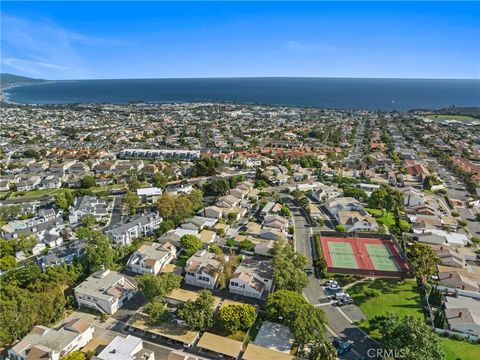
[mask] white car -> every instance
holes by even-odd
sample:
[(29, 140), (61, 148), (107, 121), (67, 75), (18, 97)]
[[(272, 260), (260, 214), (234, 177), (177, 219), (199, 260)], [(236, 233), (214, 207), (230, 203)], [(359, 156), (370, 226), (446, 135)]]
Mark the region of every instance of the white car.
[(327, 288), (328, 289), (332, 291), (339, 290), (342, 288), (337, 284), (330, 284), (332, 285), (328, 285)]

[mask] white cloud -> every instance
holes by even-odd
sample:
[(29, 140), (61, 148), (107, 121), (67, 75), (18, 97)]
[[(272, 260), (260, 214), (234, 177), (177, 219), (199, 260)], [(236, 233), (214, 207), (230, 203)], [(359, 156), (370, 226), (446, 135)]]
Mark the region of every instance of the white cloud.
[(2, 47), (1, 62), (4, 68), (21, 71), (32, 75), (41, 76), (46, 78), (67, 79), (88, 77), (89, 71), (87, 62), (79, 51), (78, 46), (92, 46), (123, 45), (119, 41), (105, 39), (69, 30), (47, 19), (33, 20), (1, 13), (1, 41)]

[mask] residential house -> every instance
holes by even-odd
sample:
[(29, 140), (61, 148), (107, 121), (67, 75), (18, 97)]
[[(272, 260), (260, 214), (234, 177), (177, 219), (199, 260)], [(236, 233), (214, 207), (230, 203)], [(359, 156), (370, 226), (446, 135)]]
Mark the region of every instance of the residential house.
[(89, 277), (74, 289), (74, 295), (76, 300), (79, 305), (88, 307), (106, 314), (114, 314), (117, 310), (123, 306), (125, 302), (132, 298), (136, 292), (136, 286), (122, 274), (118, 272), (106, 269), (97, 271)]
[(467, 334), (476, 336), (480, 336), (480, 300), (465, 296), (458, 295), (456, 296), (445, 296), (445, 300), (444, 304), (447, 323), (448, 323), (450, 330), (457, 331)]
[(322, 186), (313, 192), (312, 193), (312, 197), (319, 202), (322, 202), (327, 199), (331, 199), (339, 197), (341, 194), (341, 190), (334, 186)]
[(326, 207), (329, 212), (336, 218), (339, 211), (357, 211), (363, 209), (362, 205), (359, 201), (354, 198), (350, 197), (339, 197), (335, 198), (329, 199), (326, 202)]
[(78, 258), (84, 254), (86, 249), (86, 241), (75, 241), (69, 242), (64, 245), (58, 247), (51, 250), (46, 254), (37, 258), (37, 262), (44, 271), (47, 267), (52, 265), (71, 264), (73, 260)]
[(230, 292), (244, 296), (251, 297), (258, 299), (265, 298), (272, 289), (273, 279), (272, 263), (271, 260), (261, 260), (250, 257), (245, 257), (235, 271), (229, 282), (229, 288)]
[(76, 224), (80, 222), (81, 218), (85, 215), (89, 214), (94, 216), (97, 221), (101, 221), (105, 217), (109, 215), (111, 206), (104, 200), (93, 196), (83, 196), (75, 199), (74, 206), (70, 207), (69, 216), (69, 222), (72, 224)]
[(414, 189), (414, 188), (409, 187), (401, 190), (403, 194), (404, 198), (404, 205), (406, 206), (413, 207), (425, 204), (426, 201), (423, 193)]
[(161, 188), (155, 187), (151, 187), (147, 188), (143, 188), (137, 189), (137, 194), (143, 203), (151, 203), (156, 202), (157, 199), (161, 196), (162, 192)]
[(226, 195), (218, 198), (216, 204), (219, 207), (223, 207), (228, 208), (235, 207), (239, 205), (241, 201), (242, 200), (232, 195)]
[(220, 264), (215, 258), (215, 254), (208, 252), (205, 250), (199, 250), (187, 260), (185, 267), (185, 282), (188, 284), (206, 288), (213, 289), (217, 281)]
[(114, 339), (110, 341), (102, 351), (98, 355), (93, 357), (93, 360), (155, 360), (155, 354), (153, 350), (145, 348), (142, 339), (131, 335), (125, 337), (117, 335)]
[(48, 175), (42, 179), (39, 185), (39, 188), (48, 189), (56, 189), (60, 188), (62, 184), (61, 180), (58, 176), (54, 175)]
[(162, 269), (176, 258), (177, 251), (175, 246), (168, 242), (163, 244), (159, 243), (145, 242), (130, 257), (127, 263), (127, 267), (133, 272), (140, 274), (146, 274), (144, 273), (155, 275), (159, 274)]
[(30, 333), (8, 350), (8, 360), (31, 360), (42, 359), (57, 360), (71, 352), (82, 348), (92, 340), (93, 336), (94, 328), (92, 324), (83, 319), (73, 319), (65, 324), (58, 330), (52, 329), (45, 326), (39, 325), (34, 326)]
[(342, 210), (337, 213), (337, 219), (340, 225), (343, 225), (346, 229), (347, 232), (366, 231), (374, 231), (378, 229), (378, 225), (375, 219), (369, 214), (364, 210), (362, 209), (358, 211), (354, 211)]
[(457, 308), (453, 309), (446, 309), (445, 312), (446, 321), (448, 325), (450, 330), (455, 331), (479, 337), (480, 335), (480, 314), (474, 312), (468, 308)]
[(116, 244), (129, 245), (137, 237), (151, 235), (160, 226), (162, 219), (156, 211), (148, 214), (139, 214), (130, 219), (127, 223), (114, 226), (111, 230), (107, 231), (107, 233), (111, 240)]
[(21, 181), (17, 184), (17, 190), (20, 191), (28, 191), (36, 189), (39, 185), (41, 181), (41, 177), (34, 175), (36, 176), (32, 176), (25, 180)]

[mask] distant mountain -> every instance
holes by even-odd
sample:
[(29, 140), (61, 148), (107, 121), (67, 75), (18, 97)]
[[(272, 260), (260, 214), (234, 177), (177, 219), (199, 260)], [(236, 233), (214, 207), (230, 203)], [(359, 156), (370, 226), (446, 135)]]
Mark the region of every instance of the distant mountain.
[(7, 73), (0, 73), (0, 88), (3, 89), (10, 86), (25, 84), (31, 84), (38, 83), (46, 81), (46, 80), (41, 79), (37, 79), (21, 76), (11, 74)]

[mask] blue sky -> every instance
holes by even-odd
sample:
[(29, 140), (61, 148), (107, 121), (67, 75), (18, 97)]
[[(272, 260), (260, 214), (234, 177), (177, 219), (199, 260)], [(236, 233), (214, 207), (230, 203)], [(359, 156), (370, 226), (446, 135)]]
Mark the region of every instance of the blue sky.
[(177, 3), (159, 2), (2, 2), (1, 15), (1, 71), (49, 79), (125, 78), (214, 77), (275, 76), (336, 77), (455, 78), (480, 78), (480, 3), (474, 2), (366, 2), (276, 2), (210, 2)]

